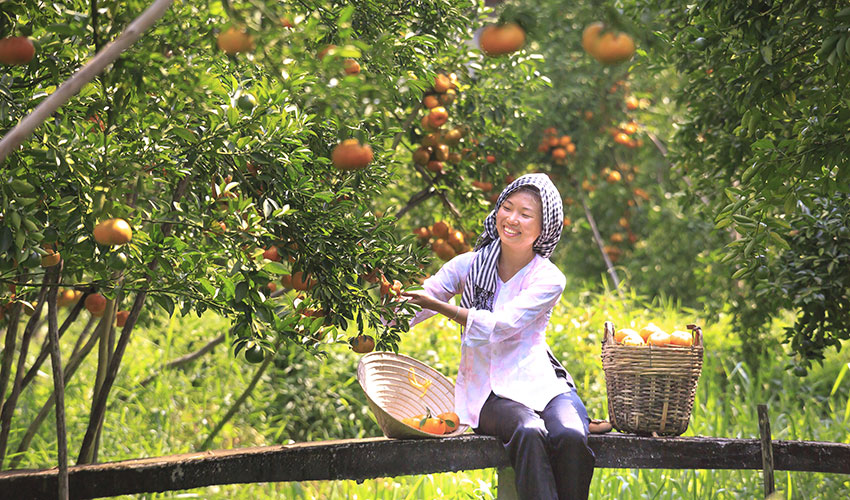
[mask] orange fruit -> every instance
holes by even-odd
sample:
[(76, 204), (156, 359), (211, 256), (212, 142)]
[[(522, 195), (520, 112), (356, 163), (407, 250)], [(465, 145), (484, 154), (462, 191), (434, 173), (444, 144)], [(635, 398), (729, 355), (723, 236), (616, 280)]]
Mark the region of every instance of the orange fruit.
[(679, 346), (690, 347), (693, 343), (693, 335), (689, 332), (678, 330), (674, 330), (670, 335), (670, 344)]
[(336, 49), (336, 45), (332, 44), (330, 44), (326, 46), (317, 54), (317, 56), (319, 60), (323, 60), (329, 53), (335, 49)]
[(374, 350), (375, 344), (374, 339), (370, 336), (361, 334), (352, 338), (350, 342), (351, 347), (354, 352), (363, 354), (370, 352)]
[(428, 170), (437, 173), (442, 173), (443, 171), (443, 162), (435, 160), (428, 162), (427, 167)]
[(217, 40), (218, 48), (228, 54), (233, 55), (237, 53), (253, 50), (254, 46), (252, 37), (243, 29), (239, 29), (233, 26), (231, 26), (219, 34)]
[(489, 182), (477, 181), (473, 181), (472, 180), (471, 185), (485, 192), (490, 192), (493, 188), (493, 184)]
[(118, 327), (124, 327), (129, 316), (129, 311), (123, 310), (122, 311), (118, 311), (116, 314), (116, 323)]
[(443, 240), (440, 244), (435, 245), (434, 250), (438, 257), (442, 260), (446, 261), (450, 260), (455, 257), (457, 253), (453, 247), (448, 243)]
[(423, 106), (428, 109), (432, 109), (441, 105), (440, 99), (435, 94), (428, 94), (423, 99)]
[(101, 317), (104, 313), (107, 302), (106, 298), (102, 295), (98, 293), (94, 293), (87, 296), (84, 303), (86, 309), (90, 312), (92, 316)]
[(446, 92), (450, 89), (454, 88), (455, 86), (450, 77), (449, 77), (444, 74), (440, 73), (435, 76), (434, 89), (436, 92), (441, 94)]
[(481, 31), (479, 39), (479, 47), (486, 55), (495, 56), (511, 53), (521, 49), (524, 45), (526, 40), (526, 35), (525, 30), (516, 23), (509, 22), (502, 25), (491, 24), (487, 26)]
[(355, 59), (348, 58), (343, 61), (344, 70), (346, 74), (350, 75), (354, 75), (359, 74), (361, 69), (359, 64)]
[(651, 322), (642, 328), (638, 332), (643, 340), (646, 341), (651, 334), (658, 331), (662, 331), (658, 326)]
[(430, 146), (421, 146), (414, 151), (412, 155), (412, 159), (416, 164), (424, 166), (430, 161), (432, 150)]
[(441, 128), (444, 123), (445, 124), (448, 119), (448, 114), (446, 108), (442, 106), (433, 107), (427, 116), (429, 128), (436, 129)]
[(454, 145), (458, 144), (463, 137), (464, 133), (463, 129), (457, 128), (448, 131), (444, 134), (443, 139), (445, 143), (450, 145)]
[(76, 303), (79, 299), (82, 293), (71, 289), (66, 289), (59, 292), (57, 299), (57, 303), (58, 307), (66, 307)]
[(345, 171), (364, 169), (373, 159), (373, 152), (371, 146), (367, 144), (361, 145), (357, 139), (348, 139), (343, 141), (334, 148), (331, 155), (332, 163), (337, 169)]
[(26, 37), (9, 37), (0, 39), (0, 63), (11, 65), (19, 65), (28, 64), (33, 58), (35, 54), (35, 48), (31, 40)]
[(437, 417), (445, 422), (446, 426), (446, 433), (451, 433), (458, 429), (460, 424), (458, 415), (454, 412), (445, 412), (438, 415)]
[(582, 47), (588, 54), (604, 64), (612, 64), (628, 60), (634, 55), (635, 47), (633, 39), (628, 35), (624, 33), (605, 32), (605, 25), (600, 22), (594, 22), (585, 28), (582, 35)]
[(299, 271), (291, 275), (290, 279), (291, 281), (291, 288), (300, 291), (306, 291), (312, 289), (316, 284), (316, 280), (306, 275)]
[(658, 330), (660, 331), (653, 332), (647, 339), (647, 344), (657, 346), (662, 346), (669, 345), (671, 341), (671, 335), (665, 332)]
[(465, 238), (463, 232), (459, 230), (450, 231), (447, 239), (447, 243), (456, 251), (460, 251), (464, 247), (465, 243)]
[(431, 229), (432, 235), (437, 238), (448, 238), (449, 231), (450, 227), (445, 221), (439, 221), (434, 223)]
[(281, 259), (280, 255), (276, 246), (271, 246), (263, 252), (263, 258), (273, 261), (280, 261)]
[(644, 340), (638, 335), (626, 335), (623, 339), (622, 344), (628, 346), (640, 346), (645, 345)]
[(427, 227), (423, 226), (417, 228), (413, 231), (419, 239), (424, 241), (428, 239), (430, 236), (430, 231)]
[(98, 244), (105, 245), (122, 245), (132, 240), (132, 229), (125, 219), (117, 218), (113, 218), (101, 222), (94, 228), (93, 235)]
[(443, 106), (452, 104), (455, 100), (457, 96), (456, 90), (450, 88), (444, 93), (439, 96), (439, 101)]
[(552, 158), (557, 160), (560, 159), (565, 159), (567, 155), (567, 151), (564, 148), (560, 147), (555, 147), (551, 152), (551, 154)]
[(60, 263), (61, 258), (60, 253), (55, 251), (51, 249), (46, 249), (47, 255), (42, 256), (41, 261), (41, 266), (45, 268), (54, 266)]
[(614, 340), (619, 343), (622, 343), (624, 338), (629, 335), (639, 335), (637, 331), (629, 328), (623, 328), (614, 333)]
[(445, 434), (447, 426), (445, 422), (441, 419), (431, 417), (433, 418), (426, 418), (421, 426), (421, 430), (433, 434)]

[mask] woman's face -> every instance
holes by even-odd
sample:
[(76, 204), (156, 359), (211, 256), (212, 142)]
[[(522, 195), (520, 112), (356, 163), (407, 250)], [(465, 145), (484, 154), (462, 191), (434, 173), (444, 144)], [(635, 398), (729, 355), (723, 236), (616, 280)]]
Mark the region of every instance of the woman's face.
[(542, 231), (542, 210), (541, 203), (538, 197), (527, 191), (521, 190), (515, 192), (505, 199), (496, 214), (496, 228), (502, 244), (518, 249), (532, 248), (534, 243)]

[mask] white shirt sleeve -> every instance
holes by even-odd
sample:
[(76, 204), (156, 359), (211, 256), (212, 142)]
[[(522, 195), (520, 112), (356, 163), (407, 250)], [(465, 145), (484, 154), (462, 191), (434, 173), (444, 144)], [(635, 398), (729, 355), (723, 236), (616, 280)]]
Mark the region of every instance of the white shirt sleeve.
[[(435, 299), (446, 302), (456, 295), (461, 293), (474, 256), (474, 252), (468, 252), (455, 257), (447, 262), (432, 276), (426, 279), (423, 285), (424, 292)], [(411, 327), (433, 316), (437, 312), (427, 309), (423, 309), (414, 316), (410, 323)]]
[(531, 281), (531, 285), (521, 290), (517, 294), (501, 307), (494, 311), (470, 309), (463, 341), (470, 346), (478, 346), (488, 343), (501, 342), (521, 333), (525, 327), (540, 315), (547, 314), (558, 302), (565, 287), (565, 280), (563, 276), (547, 276), (539, 272)]

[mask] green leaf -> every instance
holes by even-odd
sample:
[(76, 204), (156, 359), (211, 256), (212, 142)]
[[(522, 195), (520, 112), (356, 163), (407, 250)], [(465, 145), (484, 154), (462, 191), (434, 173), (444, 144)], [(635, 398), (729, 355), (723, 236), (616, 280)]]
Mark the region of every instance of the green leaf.
[(769, 234), (771, 238), (775, 243), (781, 247), (786, 250), (790, 250), (790, 246), (788, 242), (778, 233), (771, 231)]
[(247, 295), (249, 287), (247, 281), (241, 281), (236, 285), (234, 293), (234, 300), (237, 302), (242, 302)]
[(288, 273), (289, 271), (287, 267), (279, 262), (275, 261), (269, 261), (262, 266), (263, 270), (273, 274), (282, 275)]

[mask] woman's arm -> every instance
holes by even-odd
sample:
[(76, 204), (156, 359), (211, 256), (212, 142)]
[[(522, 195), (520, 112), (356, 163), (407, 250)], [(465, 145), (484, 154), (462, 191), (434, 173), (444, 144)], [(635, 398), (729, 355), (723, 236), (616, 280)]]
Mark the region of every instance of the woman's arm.
[(469, 345), (477, 345), (504, 341), (521, 333), (527, 326), (541, 315), (546, 314), (556, 305), (562, 294), (565, 286), (565, 280), (562, 276), (546, 276), (535, 280), (532, 285), (524, 289), (508, 302), (494, 311), (472, 309), (464, 338)]
[(460, 322), (460, 315), (456, 319), (456, 307), (448, 303), (451, 298), (460, 293), (474, 256), (473, 251), (458, 256), (444, 264), (435, 274), (427, 279), (423, 285), (423, 290), (403, 292), (410, 302), (423, 308), (410, 322), (410, 327), (438, 313)]
[(409, 302), (413, 304), (418, 305), (425, 310), (429, 310), (441, 314), (454, 321), (465, 326), (468, 318), (469, 309), (462, 308), (451, 304), (438, 298), (434, 297), (423, 291), (416, 290), (414, 291), (401, 292), (403, 296), (408, 297)]

